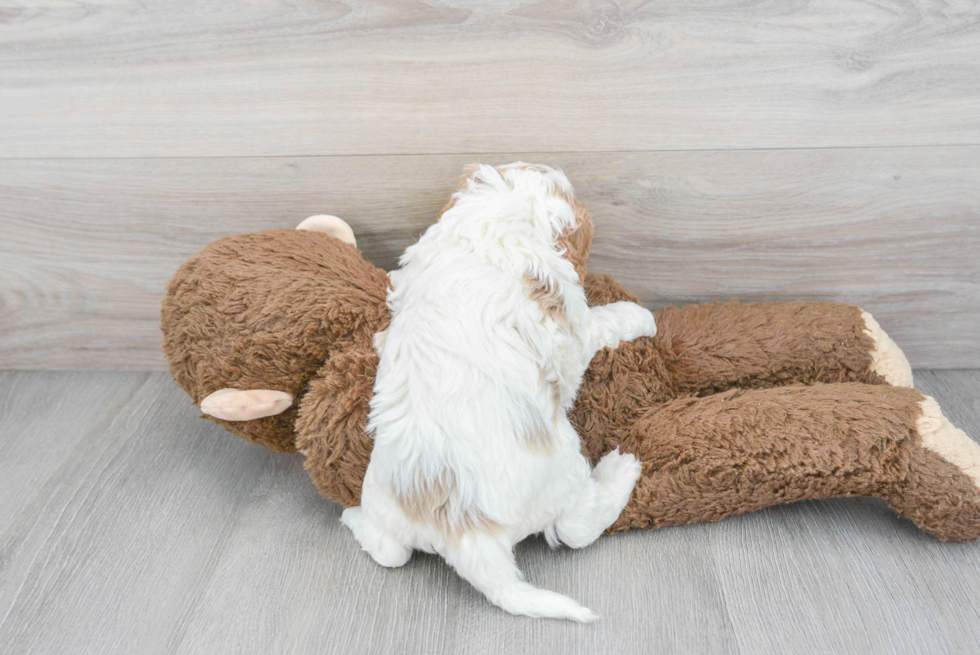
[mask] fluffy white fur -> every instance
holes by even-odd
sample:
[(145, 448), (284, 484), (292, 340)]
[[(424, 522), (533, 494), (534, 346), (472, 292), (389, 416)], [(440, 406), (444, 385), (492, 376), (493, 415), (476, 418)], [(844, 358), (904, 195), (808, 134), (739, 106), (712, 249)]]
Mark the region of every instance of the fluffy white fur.
[[(414, 548), (439, 554), (495, 604), (514, 614), (591, 621), (597, 616), (568, 597), (527, 585), (513, 559), (513, 545), (530, 535), (542, 531), (553, 546), (583, 547), (594, 541), (620, 514), (640, 473), (640, 464), (632, 455), (610, 452), (592, 469), (580, 452), (580, 439), (566, 417), (587, 366), (598, 349), (657, 333), (652, 313), (635, 304), (626, 302), (590, 309), (573, 265), (558, 245), (558, 239), (577, 227), (571, 186), (562, 172), (519, 163), (503, 167), (479, 166), (454, 198), (454, 203), (402, 257), (387, 299), (393, 316), (390, 328), (374, 340), (381, 356), (368, 423), (375, 443), (362, 490), (362, 506), (345, 510), (342, 519), (368, 553), (382, 566), (403, 566)], [(550, 306), (528, 289), (548, 290)]]

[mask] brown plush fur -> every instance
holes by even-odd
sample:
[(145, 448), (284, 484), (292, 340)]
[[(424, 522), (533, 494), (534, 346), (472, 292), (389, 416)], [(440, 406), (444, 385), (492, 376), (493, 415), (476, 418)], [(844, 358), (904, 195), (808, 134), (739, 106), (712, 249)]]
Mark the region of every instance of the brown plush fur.
[[(630, 503), (612, 529), (621, 530), (636, 527), (657, 527), (724, 518), (732, 514), (803, 499), (845, 496), (874, 496), (888, 499), (899, 513), (913, 519), (923, 529), (947, 540), (977, 535), (980, 525), (980, 504), (976, 487), (921, 479), (938, 471), (955, 481), (965, 478), (954, 466), (923, 449), (914, 427), (924, 395), (913, 389), (849, 383), (840, 385), (794, 386), (770, 389), (732, 390), (702, 398), (686, 398), (670, 401), (643, 415), (619, 446), (625, 451), (634, 453), (643, 463), (644, 471)], [(948, 520), (961, 499), (970, 499), (970, 511)]]
[[(871, 343), (858, 308), (830, 303), (729, 303), (664, 309), (657, 313), (659, 335), (598, 352), (586, 374), (571, 417), (582, 438), (583, 452), (594, 461), (615, 446), (636, 454), (645, 466), (634, 495), (612, 530), (663, 526), (717, 519), (784, 502), (836, 496), (878, 496), (929, 533), (945, 540), (969, 540), (980, 536), (980, 493), (966, 474), (922, 446), (916, 427), (923, 396), (915, 390), (889, 387), (871, 369)], [(231, 237), (213, 244), (181, 267), (170, 286), (163, 312), (164, 347), (174, 376), (196, 402), (221, 387), (286, 390), (298, 397), (293, 408), (280, 416), (239, 423), (217, 421), (237, 435), (277, 450), (300, 449), (306, 456), (306, 467), (321, 493), (348, 506), (356, 505), (372, 445), (365, 427), (378, 360), (370, 339), (389, 324), (384, 300), (388, 275), (363, 260), (354, 248), (323, 234), (286, 230)], [(608, 277), (588, 275), (583, 282), (591, 305), (636, 298)]]
[(278, 416), (239, 422), (212, 419), (236, 435), (278, 451), (295, 451), (295, 425), (298, 405), (311, 379), (331, 354), (342, 352), (352, 343), (370, 344), (375, 330), (389, 320), (385, 302), (388, 280), (386, 273), (366, 262), (354, 247), (320, 232), (281, 230), (231, 236), (213, 243), (181, 266), (171, 282), (162, 311), (163, 349), (174, 377), (196, 403), (220, 388), (281, 390), (296, 396), (293, 407)]

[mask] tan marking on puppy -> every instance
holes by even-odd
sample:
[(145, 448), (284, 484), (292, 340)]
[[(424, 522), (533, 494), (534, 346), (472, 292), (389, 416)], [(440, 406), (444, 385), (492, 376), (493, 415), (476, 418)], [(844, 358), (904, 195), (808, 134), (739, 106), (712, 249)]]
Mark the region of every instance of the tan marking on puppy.
[(523, 274), (522, 279), (528, 298), (538, 304), (543, 315), (559, 324), (565, 330), (570, 328), (562, 299), (558, 288), (552, 284), (534, 277), (529, 274)]
[(380, 353), (384, 346), (386, 342), (388, 333), (388, 329), (386, 329), (376, 333), (373, 339), (373, 345), (375, 350)]
[(551, 392), (551, 396), (554, 409), (552, 420), (554, 425), (557, 426), (560, 417), (562, 413), (561, 389), (557, 380), (553, 379), (548, 379), (546, 371), (539, 368), (539, 384), (543, 384), (547, 382)]
[(492, 534), (502, 530), (502, 526), (481, 513), (458, 507), (460, 502), (456, 488), (455, 477), (452, 472), (445, 472), (438, 479), (431, 481), (420, 477), (414, 490), (402, 494), (393, 489), (393, 495), (406, 516), (415, 523), (432, 525), (452, 544), (458, 543), (461, 536), (467, 531), (478, 530), (485, 533)]
[(552, 390), (553, 400), (556, 406), (560, 408), (561, 404), (561, 392), (560, 387), (557, 381), (552, 381), (551, 384)]
[(554, 420), (557, 424), (558, 417), (561, 411), (561, 393), (560, 386), (557, 381), (551, 381), (552, 397), (555, 407), (555, 415)]
[(913, 374), (907, 358), (898, 346), (880, 326), (870, 313), (862, 310), (862, 317), (865, 323), (864, 332), (874, 340), (875, 344), (874, 349), (871, 353), (872, 363), (870, 368), (892, 386), (913, 388)]
[(943, 414), (937, 402), (931, 397), (927, 397), (920, 404), (921, 414), (916, 423), (916, 428), (922, 440), (923, 447), (937, 454), (963, 471), (980, 489), (980, 446), (961, 430), (952, 425)]
[(527, 449), (533, 452), (545, 455), (549, 455), (554, 452), (555, 444), (553, 431), (549, 430), (548, 426), (539, 420), (535, 420), (531, 424), (523, 426), (522, 434), (518, 435)]
[(580, 283), (584, 285), (587, 272), (587, 263), (594, 234), (594, 227), (590, 217), (584, 206), (577, 202), (572, 197), (569, 204), (573, 207), (576, 217), (575, 227), (559, 238), (558, 245), (565, 250), (565, 256), (574, 266), (576, 271), (579, 275)]

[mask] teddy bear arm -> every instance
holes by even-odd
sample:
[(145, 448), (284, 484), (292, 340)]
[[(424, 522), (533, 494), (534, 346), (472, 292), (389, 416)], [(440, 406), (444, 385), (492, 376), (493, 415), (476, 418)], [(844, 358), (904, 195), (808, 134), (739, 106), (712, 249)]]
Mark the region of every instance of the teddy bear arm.
[(867, 312), (850, 305), (826, 302), (747, 303), (730, 302), (665, 308), (655, 313), (661, 342), (669, 354), (667, 363), (678, 392), (701, 394), (736, 388), (759, 388), (785, 385), (839, 382), (889, 383), (895, 386), (912, 386), (912, 372), (902, 352)]
[(634, 454), (644, 466), (630, 502), (610, 531), (668, 526), (715, 520), (779, 504), (809, 499), (851, 496), (881, 497), (901, 516), (911, 519), (923, 530), (943, 540), (970, 541), (980, 536), (980, 446), (946, 420), (935, 401), (913, 389), (855, 383), (731, 391), (701, 398), (678, 398), (649, 411), (620, 445), (622, 451)]
[(334, 352), (317, 372), (300, 401), (296, 423), (296, 447), (306, 458), (305, 467), (321, 494), (348, 507), (359, 505), (362, 484), (373, 446), (371, 438), (367, 432), (367, 421), (379, 357), (368, 340), (347, 343)]

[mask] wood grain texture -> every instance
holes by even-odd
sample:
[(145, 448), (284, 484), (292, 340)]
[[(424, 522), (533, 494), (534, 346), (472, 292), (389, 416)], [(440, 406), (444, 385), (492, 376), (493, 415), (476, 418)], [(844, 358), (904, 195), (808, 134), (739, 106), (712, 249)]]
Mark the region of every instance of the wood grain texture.
[(69, 3), (2, 3), (0, 17), (0, 157), (112, 157), (415, 154), (471, 152), (761, 148), (980, 144), (980, 56), (980, 7), (974, 2), (836, 0), (766, 3), (737, 0), (694, 5), (683, 1), (498, 0), (491, 2), (372, 0), (232, 3), (221, 0), (85, 0)]
[[(975, 592), (980, 584), (980, 544), (943, 544), (922, 533), (909, 521), (897, 519), (881, 500), (851, 499), (800, 503), (745, 515), (741, 521), (724, 521), (711, 527), (711, 544), (725, 597), (739, 599), (728, 606), (742, 652), (770, 652), (963, 653), (977, 650), (980, 609)], [(976, 440), (980, 431), (980, 372), (975, 371), (915, 371), (916, 388), (936, 398), (949, 419)]]
[(0, 368), (161, 369), (159, 305), (167, 281), (181, 262), (213, 240), (234, 233), (293, 226), (312, 213), (334, 213), (349, 221), (367, 258), (386, 269), (432, 220), (449, 196), (464, 164), (475, 159), (500, 164), (520, 158), (564, 167), (592, 214), (597, 228), (590, 270), (614, 275), (650, 306), (738, 298), (744, 300), (834, 300), (861, 305), (871, 312), (904, 349), (914, 367), (980, 367), (980, 147), (780, 151), (723, 151), (700, 153), (522, 153), (454, 156), (0, 161), (0, 335)]
[[(301, 455), (276, 455), (230, 436), (213, 423), (200, 421), (186, 396), (164, 373), (0, 372), (0, 645), (9, 653), (360, 653), (462, 653), (476, 655), (518, 652), (607, 653), (821, 653), (834, 652), (973, 653), (980, 636), (980, 610), (975, 599), (980, 577), (980, 544), (941, 544), (895, 516), (880, 502), (857, 499), (796, 503), (715, 523), (605, 536), (587, 549), (551, 551), (542, 540), (528, 540), (518, 548), (518, 561), (533, 584), (571, 594), (603, 616), (592, 626), (511, 617), (493, 607), (436, 557), (417, 554), (403, 569), (378, 568), (339, 524), (340, 507), (319, 497), (303, 471)], [(916, 372), (918, 387), (936, 397), (951, 420), (975, 437), (980, 433), (980, 371)]]

